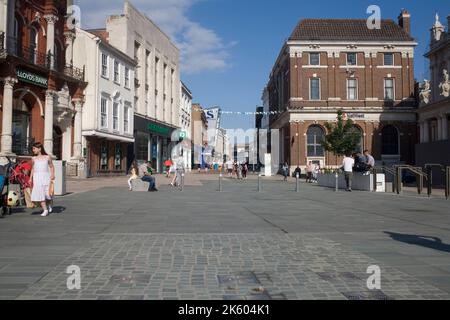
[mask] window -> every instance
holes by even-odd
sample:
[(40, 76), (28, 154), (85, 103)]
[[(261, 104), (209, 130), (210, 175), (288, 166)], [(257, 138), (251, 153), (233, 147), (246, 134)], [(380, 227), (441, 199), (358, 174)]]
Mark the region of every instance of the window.
[(393, 66), (394, 64), (394, 57), (393, 53), (385, 53), (384, 56), (384, 65), (387, 66)]
[(354, 151), (354, 153), (363, 153), (364, 141), (364, 136), (363, 132), (359, 126), (354, 125), (352, 129), (352, 131), (358, 133), (360, 136), (360, 140)]
[(398, 155), (400, 154), (399, 149), (399, 134), (397, 128), (391, 125), (387, 125), (389, 126), (384, 127), (382, 131), (382, 154), (385, 155)]
[(148, 50), (146, 50), (146, 57), (145, 74), (145, 85), (148, 85), (149, 67), (150, 65), (150, 58), (151, 52)]
[(125, 133), (129, 133), (129, 109), (131, 109), (127, 106), (125, 106), (124, 111), (124, 131)]
[(310, 157), (323, 157), (324, 155), (324, 149), (321, 143), (323, 142), (324, 138), (324, 132), (321, 127), (317, 126), (312, 126), (308, 129), (307, 134), (307, 156)]
[(119, 83), (120, 83), (119, 70), (120, 66), (118, 61), (116, 59), (114, 62), (114, 82)]
[(310, 64), (311, 65), (320, 65), (320, 53), (311, 53), (309, 54), (310, 62), (309, 60)]
[(158, 89), (159, 87), (158, 78), (159, 61), (159, 58), (157, 57), (155, 57), (155, 83), (154, 81), (155, 85), (155, 90), (157, 96)]
[(350, 100), (356, 100), (358, 99), (357, 86), (357, 79), (347, 79), (347, 99)]
[(119, 106), (117, 102), (114, 102), (113, 107), (113, 130), (118, 131), (119, 129), (119, 117), (118, 112)]
[(102, 53), (102, 67), (101, 74), (102, 76), (107, 78), (108, 76), (108, 56), (106, 54)]
[(101, 100), (101, 128), (106, 128), (108, 127), (107, 110), (108, 105), (107, 103), (107, 99), (102, 97)]
[(347, 53), (347, 65), (356, 66), (357, 64), (357, 54), (355, 53)]
[(320, 100), (320, 79), (318, 78), (314, 78), (310, 79), (310, 100)]
[(130, 71), (128, 67), (125, 67), (125, 86), (126, 88), (130, 88)]
[(101, 146), (100, 165), (101, 170), (105, 170), (104, 171), (108, 170), (108, 145), (106, 141), (104, 142), (103, 142)]
[(383, 80), (385, 81), (384, 85), (385, 89), (385, 100), (394, 100), (394, 79), (391, 78)]
[(116, 143), (115, 146), (115, 170), (117, 171), (121, 170), (122, 166), (122, 154), (121, 145), (120, 143)]

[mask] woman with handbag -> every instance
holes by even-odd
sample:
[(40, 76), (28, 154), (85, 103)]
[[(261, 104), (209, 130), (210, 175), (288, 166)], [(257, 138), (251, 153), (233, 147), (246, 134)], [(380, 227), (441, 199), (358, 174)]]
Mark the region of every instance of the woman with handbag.
[(52, 213), (52, 209), (51, 205), (52, 197), (53, 182), (55, 178), (55, 172), (51, 157), (46, 152), (42, 144), (40, 143), (35, 143), (32, 149), (35, 156), (32, 160), (31, 182), (32, 186), (32, 190), (31, 201), (40, 203), (43, 210), (42, 217), (45, 217)]

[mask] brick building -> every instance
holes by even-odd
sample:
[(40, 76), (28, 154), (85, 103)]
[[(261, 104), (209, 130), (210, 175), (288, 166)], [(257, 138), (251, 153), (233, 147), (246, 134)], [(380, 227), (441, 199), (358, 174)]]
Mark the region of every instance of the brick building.
[(355, 123), (355, 129), (361, 131), (362, 139), (358, 149), (369, 149), (377, 161), (387, 163), (414, 163), (414, 145), (417, 138), (415, 86), (414, 75), (414, 49), (417, 44), (410, 33), (410, 14), (404, 9), (398, 19), (398, 24), (391, 20), (381, 20), (381, 29), (368, 29), (366, 19), (306, 19), (300, 21), (289, 38), (283, 46), (271, 73), (267, 88), (269, 99), (270, 111), (275, 113), (270, 119), (270, 128), (279, 130), (280, 163), (287, 161), (293, 169), (298, 165), (304, 168), (308, 161), (320, 163), (322, 167), (333, 167), (341, 164), (341, 159), (324, 151), (320, 143), (326, 133), (324, 123), (336, 121), (336, 111), (342, 109)]
[(82, 156), (81, 114), (83, 105), (84, 71), (72, 65), (74, 32), (67, 24), (67, 9), (71, 1), (54, 1), (46, 0), (20, 1), (0, 0), (0, 78), (2, 82), (0, 86), (1, 155), (18, 156), (30, 156), (32, 142), (43, 142), (47, 152), (58, 158), (78, 164)]

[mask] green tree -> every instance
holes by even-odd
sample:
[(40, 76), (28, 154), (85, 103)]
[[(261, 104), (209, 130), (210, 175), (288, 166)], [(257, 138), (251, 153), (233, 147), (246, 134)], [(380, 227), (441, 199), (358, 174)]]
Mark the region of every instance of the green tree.
[(342, 110), (337, 111), (337, 123), (325, 123), (328, 133), (325, 137), (322, 143), (325, 150), (332, 153), (337, 156), (342, 156), (353, 153), (359, 144), (362, 138), (360, 132), (355, 128), (354, 123), (351, 119), (345, 120), (343, 114)]

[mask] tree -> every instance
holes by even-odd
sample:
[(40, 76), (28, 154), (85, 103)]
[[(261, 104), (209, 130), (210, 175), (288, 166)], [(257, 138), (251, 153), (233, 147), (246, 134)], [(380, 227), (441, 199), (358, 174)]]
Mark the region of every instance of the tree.
[(353, 153), (359, 144), (361, 140), (361, 135), (359, 130), (355, 130), (354, 122), (351, 119), (345, 120), (342, 110), (338, 110), (337, 115), (337, 124), (326, 122), (325, 127), (327, 128), (328, 134), (326, 135), (322, 144), (325, 150), (332, 153), (337, 156), (342, 156), (347, 155)]

